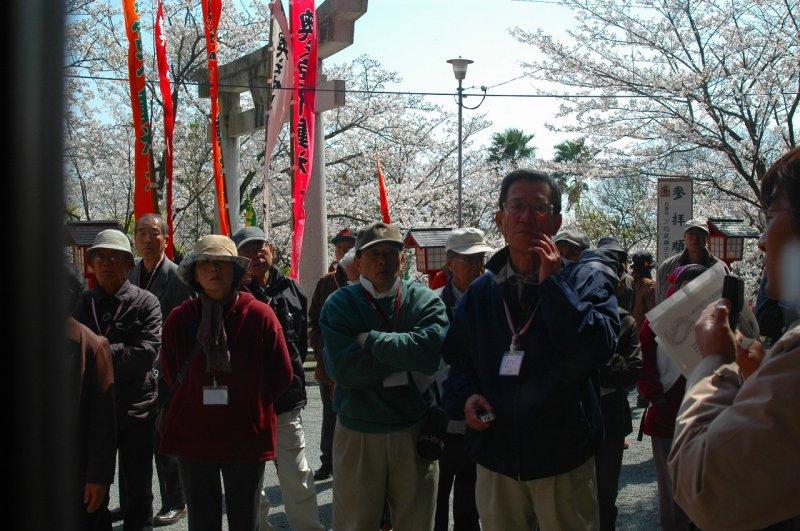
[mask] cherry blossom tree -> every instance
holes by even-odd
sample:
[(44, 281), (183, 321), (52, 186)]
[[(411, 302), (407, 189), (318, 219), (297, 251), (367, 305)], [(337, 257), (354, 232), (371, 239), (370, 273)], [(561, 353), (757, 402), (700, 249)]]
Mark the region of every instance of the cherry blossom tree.
[(800, 101), (800, 10), (795, 0), (639, 0), (631, 3), (614, 0), (562, 0), (575, 16), (576, 25), (569, 32), (571, 39), (558, 39), (543, 31), (511, 30), (517, 39), (532, 46), (543, 58), (523, 63), (532, 77), (554, 83), (573, 96), (564, 98), (558, 129), (587, 136), (600, 151), (595, 170), (619, 175), (634, 170), (650, 177), (692, 177), (702, 189), (705, 185), (751, 208), (760, 206), (759, 181), (772, 161), (797, 142), (797, 112)]

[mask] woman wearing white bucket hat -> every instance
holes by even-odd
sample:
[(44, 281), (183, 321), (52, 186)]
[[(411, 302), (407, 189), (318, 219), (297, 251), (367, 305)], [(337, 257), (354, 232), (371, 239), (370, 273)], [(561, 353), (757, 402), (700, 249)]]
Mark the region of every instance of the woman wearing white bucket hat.
[(161, 440), (160, 452), (178, 456), (181, 476), (186, 494), (189, 530), (221, 529), (222, 523), (222, 495), (220, 473), (225, 487), (225, 502), (229, 530), (257, 530), (258, 502), (265, 462), (275, 458), (276, 424), (273, 401), (285, 391), (291, 381), (292, 373), (287, 347), (274, 312), (250, 294), (237, 290), (250, 260), (238, 256), (235, 244), (225, 236), (209, 235), (201, 238), (181, 264), (179, 274), (182, 280), (197, 290), (200, 297), (185, 302), (171, 313), (163, 327), (161, 358), (165, 381), (170, 388), (170, 404)]

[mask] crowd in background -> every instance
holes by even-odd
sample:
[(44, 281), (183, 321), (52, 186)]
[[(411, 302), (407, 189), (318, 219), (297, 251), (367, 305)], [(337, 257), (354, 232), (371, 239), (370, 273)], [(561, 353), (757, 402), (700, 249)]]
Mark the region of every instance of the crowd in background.
[[(454, 229), (446, 244), (446, 284), (435, 291), (402, 278), (403, 238), (397, 226), (375, 221), (355, 233), (345, 228), (334, 237), (335, 260), (308, 301), (297, 285), (275, 266), (276, 247), (258, 227), (243, 227), (230, 238), (214, 234), (202, 237), (178, 266), (165, 256), (166, 234), (163, 218), (151, 214), (136, 221), (133, 249), (127, 235), (113, 229), (101, 232), (86, 255), (98, 285), (86, 291), (80, 271), (68, 269), (71, 309), (66, 340), (80, 380), (81, 466), (74, 498), (83, 506), (83, 528), (108, 530), (119, 519), (127, 531), (171, 524), (187, 516), (190, 530), (222, 529), (223, 505), (230, 530), (267, 528), (270, 509), (263, 483), (266, 462), (275, 461), (289, 525), (296, 530), (321, 530), (314, 481), (333, 479), (333, 530), (447, 529), (463, 530), (614, 529), (622, 456), (633, 427), (628, 395), (635, 386), (647, 406), (640, 429), (651, 441), (658, 486), (660, 523), (663, 529), (797, 529), (800, 524), (800, 319), (800, 148), (779, 158), (761, 181), (764, 267), (756, 311), (763, 337), (751, 342), (730, 326), (731, 301), (721, 299), (706, 307), (694, 330), (701, 360), (691, 374), (683, 374), (667, 354), (645, 315), (719, 261), (708, 251), (708, 224), (702, 217), (685, 224), (685, 250), (658, 265), (650, 252), (625, 249), (612, 234), (592, 244), (583, 232), (562, 228), (561, 190), (550, 174), (518, 169), (504, 176), (498, 192), (495, 220), (506, 245), (495, 252), (477, 228)], [(320, 467), (314, 473), (307, 462), (301, 412), (307, 404), (304, 362), (309, 346), (313, 352), (323, 405)], [(152, 482), (154, 454), (163, 507), (154, 512)], [(120, 507), (108, 510), (117, 457)]]

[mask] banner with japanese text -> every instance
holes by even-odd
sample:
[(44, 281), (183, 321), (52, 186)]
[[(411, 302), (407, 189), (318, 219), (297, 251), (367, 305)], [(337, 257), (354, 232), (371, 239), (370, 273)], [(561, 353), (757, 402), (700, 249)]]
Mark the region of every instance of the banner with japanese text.
[(317, 75), (318, 60), (316, 15), (313, 0), (291, 0), (290, 11), (291, 44), (293, 53), (294, 73), (294, 97), (292, 117), (293, 175), (292, 203), (293, 207), (293, 227), (290, 277), (294, 279), (298, 277), (306, 215), (304, 201), (312, 173)]
[(271, 87), (271, 97), (266, 107), (265, 136), (265, 148), (263, 174), (263, 222), (265, 234), (269, 237), (271, 231), (269, 177), (269, 163), (283, 125), (288, 119), (291, 105), (294, 68), (291, 59), (291, 46), (289, 40), (289, 32), (287, 20), (280, 0), (275, 0), (270, 5), (273, 20), (271, 41), (273, 62), (271, 76), (268, 81)]
[(174, 256), (173, 189), (173, 141), (175, 116), (172, 95), (172, 86), (169, 74), (169, 64), (167, 58), (167, 48), (166, 37), (164, 33), (164, 9), (163, 0), (158, 0), (154, 32), (155, 36), (155, 46), (159, 78), (159, 85), (163, 103), (165, 151), (164, 156), (166, 199), (166, 217), (167, 231), (166, 254), (171, 260)]
[[(220, 233), (227, 236), (231, 236), (230, 221), (222, 159), (219, 124), (218, 77), (218, 29), (222, 8), (222, 0), (201, 0), (205, 31), (207, 51), (211, 106), (211, 114), (210, 119), (211, 127), (212, 159), (214, 179), (216, 191), (216, 199), (219, 215), (219, 227)], [(238, 216), (238, 204), (236, 210)]]
[(668, 258), (684, 250), (684, 226), (693, 216), (693, 181), (689, 179), (665, 179), (658, 179), (657, 190), (657, 260), (659, 264)]
[(136, 219), (146, 214), (157, 212), (156, 187), (152, 154), (152, 126), (147, 106), (144, 57), (138, 6), (136, 0), (122, 0), (126, 32), (128, 40), (128, 72), (135, 139), (134, 144), (134, 215)]
[(385, 180), (381, 164), (379, 159), (377, 159), (377, 169), (379, 189), (379, 194), (380, 208), (383, 222), (388, 224), (391, 223), (388, 200), (388, 196), (385, 184)]

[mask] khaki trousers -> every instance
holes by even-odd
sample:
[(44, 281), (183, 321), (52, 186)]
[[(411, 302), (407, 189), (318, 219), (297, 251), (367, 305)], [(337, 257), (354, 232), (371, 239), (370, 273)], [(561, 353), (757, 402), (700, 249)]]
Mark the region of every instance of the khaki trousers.
[(534, 530), (550, 531), (559, 530), (597, 530), (599, 526), (599, 516), (594, 457), (569, 472), (554, 476), (528, 481), (519, 481), (477, 465), (476, 502), (483, 531)]
[(388, 503), (393, 531), (418, 531), (431, 530), (434, 524), (435, 504), (438, 479), (438, 463), (420, 459), (416, 450), (416, 442), (420, 428), (418, 424), (400, 431), (383, 434), (362, 433), (351, 430), (337, 422), (333, 442), (333, 530), (338, 531), (375, 531), (379, 528), (384, 502)]

